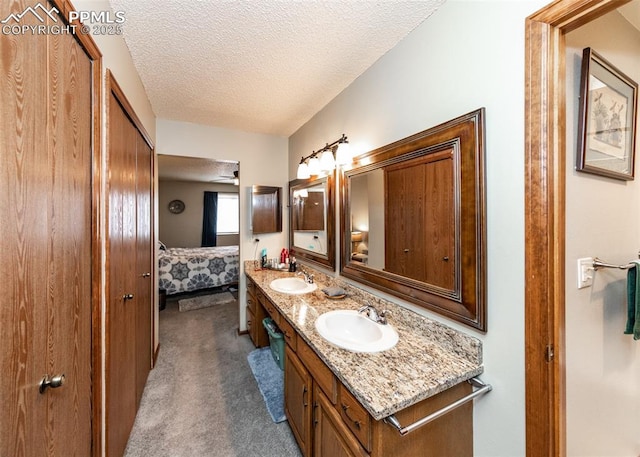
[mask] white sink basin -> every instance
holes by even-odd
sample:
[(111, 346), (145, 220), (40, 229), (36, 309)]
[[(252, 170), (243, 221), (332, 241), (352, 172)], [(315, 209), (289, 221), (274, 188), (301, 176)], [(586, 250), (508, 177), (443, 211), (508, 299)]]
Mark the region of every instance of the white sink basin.
[(303, 280), (299, 278), (293, 277), (288, 277), (286, 278), (281, 278), (273, 280), (270, 284), (270, 288), (278, 292), (289, 294), (305, 294), (313, 291), (317, 289), (317, 285), (315, 283), (311, 284), (307, 283)]
[(380, 352), (390, 349), (398, 343), (398, 332), (390, 325), (381, 325), (354, 310), (338, 310), (325, 313), (319, 316), (315, 324), (317, 330), (324, 339), (338, 347), (352, 351), (369, 353)]

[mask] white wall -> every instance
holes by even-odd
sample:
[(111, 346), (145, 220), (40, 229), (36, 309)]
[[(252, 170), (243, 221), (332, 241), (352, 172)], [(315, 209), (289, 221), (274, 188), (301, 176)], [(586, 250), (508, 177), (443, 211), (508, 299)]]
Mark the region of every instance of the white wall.
[[(205, 191), (224, 193), (238, 193), (238, 186), (231, 184), (209, 183), (189, 181), (176, 181), (160, 180), (158, 188), (158, 219), (159, 239), (168, 247), (201, 247), (202, 238), (204, 199), (203, 195)], [(238, 235), (217, 235), (217, 246), (237, 244)], [(169, 203), (177, 199), (183, 201), (185, 208), (183, 212), (178, 214), (171, 213), (168, 208)], [(227, 240), (232, 241), (227, 244)]]
[[(582, 257), (600, 257), (607, 262), (624, 264), (637, 257), (640, 246), (640, 184), (637, 180), (625, 182), (574, 171), (577, 136), (577, 121), (582, 49), (589, 46), (635, 81), (640, 81), (640, 32), (632, 27), (617, 12), (613, 12), (567, 35), (567, 171), (566, 232), (566, 314), (567, 456), (638, 456), (640, 452), (640, 342), (623, 333), (626, 320), (626, 272), (606, 268), (595, 273), (593, 286), (578, 290), (576, 260)], [(640, 134), (636, 141), (636, 155), (640, 142)], [(636, 162), (636, 177), (640, 171)]]
[[(158, 118), (156, 126), (157, 130), (156, 152), (162, 154), (239, 161), (240, 191), (240, 252), (241, 260), (253, 260), (257, 246), (258, 252), (263, 248), (267, 248), (269, 258), (278, 256), (282, 248), (288, 246), (288, 190), (287, 155), (288, 147), (286, 138), (263, 134), (252, 133)], [(283, 232), (253, 236), (249, 230), (250, 193), (252, 185), (278, 186), (283, 188)], [(241, 263), (239, 297), (239, 303), (245, 303), (245, 280), (242, 262)], [(245, 307), (240, 305), (239, 325), (241, 330), (246, 330)], [(259, 239), (259, 244), (254, 242), (255, 237)]]
[(484, 106), (486, 110), (488, 293), (488, 333), (484, 335), (423, 310), (418, 312), (440, 320), (483, 340), (485, 372), (481, 378), (495, 387), (491, 393), (475, 401), (474, 438), (476, 456), (520, 456), (525, 454), (524, 329), (524, 18), (549, 2), (543, 1), (450, 1), (384, 56), (290, 138), (289, 176), (294, 177), (300, 156), (307, 155), (316, 145), (331, 141), (345, 133), (360, 152), (382, 146)]

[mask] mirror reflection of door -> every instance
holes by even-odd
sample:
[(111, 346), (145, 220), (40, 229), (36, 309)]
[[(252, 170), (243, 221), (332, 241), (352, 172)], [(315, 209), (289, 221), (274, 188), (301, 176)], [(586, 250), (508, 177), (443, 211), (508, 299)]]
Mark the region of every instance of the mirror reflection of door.
[(292, 212), (293, 246), (317, 253), (322, 254), (327, 254), (326, 211), (326, 195), (324, 182), (315, 185), (297, 190), (293, 191)]

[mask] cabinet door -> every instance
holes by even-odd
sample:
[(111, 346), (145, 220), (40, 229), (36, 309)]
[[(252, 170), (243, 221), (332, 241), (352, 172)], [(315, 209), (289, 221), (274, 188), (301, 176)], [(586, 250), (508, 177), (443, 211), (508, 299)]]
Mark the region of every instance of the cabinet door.
[(313, 448), (314, 452), (314, 457), (360, 457), (369, 455), (360, 445), (354, 436), (345, 425), (334, 407), (320, 389), (316, 387), (314, 390), (314, 423), (315, 427)]
[(303, 456), (307, 457), (311, 455), (311, 416), (312, 408), (310, 407), (312, 391), (311, 392), (312, 381), (309, 373), (289, 346), (285, 346), (285, 412), (295, 438), (301, 450)]

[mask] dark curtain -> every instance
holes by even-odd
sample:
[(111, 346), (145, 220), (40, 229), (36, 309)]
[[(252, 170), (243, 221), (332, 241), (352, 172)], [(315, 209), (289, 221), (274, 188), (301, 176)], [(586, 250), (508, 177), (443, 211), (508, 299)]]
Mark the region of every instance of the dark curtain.
[(202, 233), (202, 247), (214, 247), (217, 243), (217, 209), (218, 193), (216, 192), (204, 191), (204, 198), (203, 224)]

